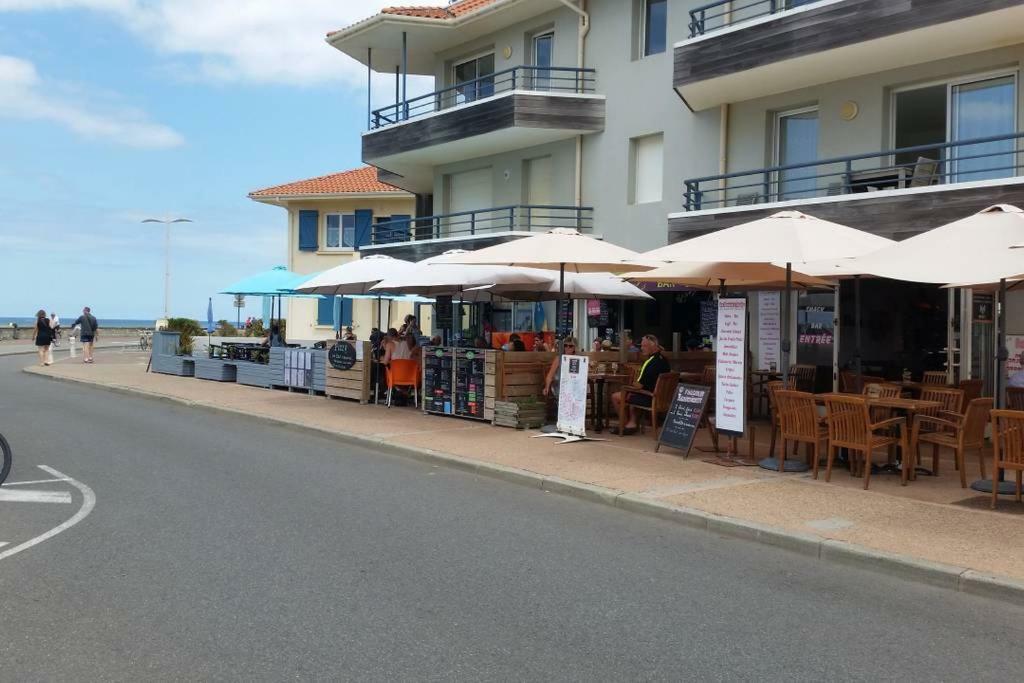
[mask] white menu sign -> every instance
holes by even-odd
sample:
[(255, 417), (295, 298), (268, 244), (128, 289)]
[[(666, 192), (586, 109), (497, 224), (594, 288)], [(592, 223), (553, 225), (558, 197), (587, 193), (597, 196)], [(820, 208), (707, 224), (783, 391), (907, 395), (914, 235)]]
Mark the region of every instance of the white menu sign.
[(562, 355), (560, 369), (560, 381), (558, 401), (557, 430), (561, 433), (582, 437), (586, 436), (585, 426), (589, 360), (586, 356)]
[(774, 366), (776, 370), (780, 365), (781, 297), (780, 292), (759, 292), (758, 319), (758, 369), (770, 369)]
[(742, 435), (745, 427), (745, 371), (746, 349), (746, 298), (720, 298), (718, 310), (718, 329), (716, 363), (716, 401), (715, 420), (717, 431)]

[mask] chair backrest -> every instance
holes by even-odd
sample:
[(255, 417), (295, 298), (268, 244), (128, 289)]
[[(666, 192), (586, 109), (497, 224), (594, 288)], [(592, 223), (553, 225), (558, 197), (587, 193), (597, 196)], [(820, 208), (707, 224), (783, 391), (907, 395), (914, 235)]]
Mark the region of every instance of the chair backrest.
[(653, 393), (654, 394), (652, 405), (655, 411), (660, 412), (667, 412), (670, 406), (680, 380), (679, 374), (675, 372), (668, 372), (659, 374)]
[(627, 377), (626, 385), (632, 385), (636, 384), (639, 375), (641, 364), (633, 363), (624, 363), (622, 366), (623, 372)]
[(965, 380), (960, 380), (959, 387), (964, 393), (964, 401), (968, 402), (981, 397), (983, 388), (983, 380), (979, 379), (969, 379)]
[(985, 428), (990, 418), (990, 414), (994, 406), (994, 399), (990, 398), (974, 398), (968, 403), (965, 413), (964, 422), (962, 427), (961, 438), (964, 445), (968, 447), (979, 447), (983, 445), (985, 440)]
[(901, 396), (903, 390), (901, 385), (884, 382), (873, 382), (869, 383), (865, 383), (861, 393), (866, 396), (873, 398), (897, 398)]
[(848, 370), (842, 370), (839, 375), (840, 383), (840, 391), (844, 393), (861, 393), (858, 385), (856, 373)]
[(911, 179), (909, 183), (909, 187), (925, 187), (930, 185), (937, 181), (937, 177), (936, 173), (939, 161), (925, 157), (919, 157), (913, 168)]
[(947, 385), (948, 374), (944, 371), (924, 371), (922, 379), (922, 383), (928, 385)]
[(703, 369), (701, 381), (701, 384), (712, 386), (716, 383), (716, 365), (706, 365)]
[(778, 398), (777, 393), (785, 387), (783, 381), (770, 381), (765, 384), (769, 401), (769, 408), (772, 420), (774, 424), (779, 425), (780, 423)]
[(993, 446), (996, 459), (1000, 467), (1008, 466), (1013, 469), (1024, 469), (1024, 411), (1008, 410), (991, 410), (993, 430)]
[(1007, 408), (1011, 410), (1024, 410), (1024, 388), (1020, 387), (1007, 387), (1006, 391), (1007, 401)]
[(961, 414), (963, 402), (963, 393), (960, 389), (927, 387), (923, 387), (921, 393), (921, 400), (926, 401), (934, 401), (942, 404), (939, 410)]
[(387, 379), (389, 386), (419, 386), (420, 372), (419, 364), (416, 360), (408, 359), (393, 359), (387, 369)]
[(794, 390), (779, 390), (775, 393), (779, 401), (779, 414), (781, 430), (784, 438), (800, 438), (808, 440), (816, 439), (819, 435), (818, 424), (818, 414), (813, 394)]
[(789, 371), (790, 385), (799, 390), (812, 392), (814, 389), (817, 367), (813, 365), (801, 364), (796, 364), (791, 366)]
[(856, 450), (866, 450), (868, 441), (867, 421), (868, 419), (866, 399), (861, 396), (845, 396), (831, 395), (825, 399), (826, 415), (830, 442), (833, 446), (852, 448)]

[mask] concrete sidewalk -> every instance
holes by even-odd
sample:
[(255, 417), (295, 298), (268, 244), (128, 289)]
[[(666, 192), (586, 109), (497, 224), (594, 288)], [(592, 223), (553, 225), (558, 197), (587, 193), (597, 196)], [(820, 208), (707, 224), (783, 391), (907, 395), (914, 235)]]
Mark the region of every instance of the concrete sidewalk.
[[(10, 340), (0, 343), (0, 357), (32, 354), (36, 354), (36, 348), (30, 339), (26, 340)], [(128, 349), (133, 348), (138, 349), (139, 343), (138, 339), (126, 339), (124, 340), (102, 341), (97, 343), (94, 348), (98, 350), (103, 349), (118, 349), (123, 348)], [(70, 344), (66, 338), (59, 346), (54, 348), (54, 357), (55, 361), (68, 358), (70, 354)], [(82, 343), (75, 343), (76, 355), (80, 357), (82, 353)]]
[[(874, 476), (868, 492), (844, 470), (835, 471), (831, 484), (808, 475), (780, 474), (753, 467), (725, 467), (703, 461), (710, 456), (695, 449), (687, 460), (669, 448), (654, 454), (654, 441), (649, 434), (561, 446), (548, 439), (530, 439), (532, 433), (494, 427), (488, 424), (428, 415), (410, 408), (387, 408), (307, 395), (145, 373), (146, 354), (102, 353), (95, 365), (62, 362), (48, 368), (26, 368), (31, 373), (183, 402), (197, 407), (232, 411), (370, 443), (388, 451), (452, 465), (556, 492), (574, 495), (703, 528), (713, 533), (778, 545), (831, 562), (841, 562), (948, 587), (1024, 603), (1024, 506), (1005, 498), (998, 512), (988, 510), (988, 497), (961, 488), (951, 460), (944, 461), (941, 477), (923, 477), (903, 488), (897, 476)], [(758, 429), (758, 451), (766, 450), (767, 427)], [(977, 473), (977, 461), (969, 458), (967, 466), (972, 479)], [(703, 433), (697, 445), (707, 445)]]

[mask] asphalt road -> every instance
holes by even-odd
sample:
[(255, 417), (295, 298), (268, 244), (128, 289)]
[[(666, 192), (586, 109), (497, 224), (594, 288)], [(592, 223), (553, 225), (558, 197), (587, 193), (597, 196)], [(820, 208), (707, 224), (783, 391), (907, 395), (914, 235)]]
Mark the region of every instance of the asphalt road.
[[(0, 680), (280, 680), (284, 679), (445, 680), (1008, 680), (1024, 669), (1024, 609), (816, 562), (779, 550), (714, 536), (577, 500), (373, 452), (291, 429), (24, 375), (25, 358), (0, 359), (0, 428), (17, 451), (12, 481), (39, 480), (46, 464), (95, 491), (95, 509), (82, 522), (47, 541), (0, 561)], [(82, 505), (83, 494), (64, 483), (75, 497), (70, 505), (0, 502), (0, 540), (13, 545), (59, 524)]]

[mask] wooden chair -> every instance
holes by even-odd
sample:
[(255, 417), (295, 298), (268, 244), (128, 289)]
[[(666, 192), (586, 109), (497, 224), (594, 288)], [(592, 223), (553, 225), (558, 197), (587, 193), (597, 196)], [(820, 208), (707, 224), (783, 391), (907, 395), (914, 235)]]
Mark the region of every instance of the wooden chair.
[(924, 371), (922, 379), (922, 384), (929, 385), (946, 385), (948, 381), (948, 376), (946, 371)]
[[(659, 374), (653, 391), (647, 391), (641, 388), (628, 386), (623, 388), (622, 393), (623, 410), (630, 404), (635, 410), (650, 413), (651, 419), (651, 426), (657, 439), (657, 419), (659, 414), (667, 414), (679, 382), (679, 375), (676, 371)], [(629, 403), (629, 395), (640, 395), (650, 397), (652, 402), (649, 407)], [(625, 415), (620, 415), (619, 425), (625, 426), (626, 422)], [(643, 421), (637, 420), (642, 434), (643, 431)]]
[(896, 384), (888, 383), (884, 382), (875, 382), (865, 383), (863, 388), (862, 395), (874, 398), (899, 398), (902, 393), (902, 386)]
[(828, 441), (828, 428), (818, 413), (813, 393), (779, 389), (775, 393), (778, 405), (782, 443), (781, 453), (778, 459), (778, 471), (783, 473), (788, 444), (793, 443), (795, 447), (800, 444), (805, 444), (815, 480), (817, 476), (822, 444)]
[[(991, 410), (993, 441), (993, 484), (997, 483), (1003, 470), (1014, 470), (1016, 474), (1016, 501), (1022, 502), (1022, 475), (1024, 475), (1024, 411), (1006, 410)], [(998, 485), (993, 485), (991, 508), (996, 509), (999, 489)]]
[(1010, 410), (1024, 410), (1024, 388), (1020, 387), (1006, 387), (1007, 408)]
[(774, 457), (775, 446), (777, 438), (780, 432), (781, 426), (779, 419), (779, 405), (777, 396), (777, 392), (783, 389), (785, 383), (776, 380), (767, 382), (765, 386), (768, 394), (769, 416), (771, 425), (770, 434), (770, 446), (769, 457)]
[(709, 386), (714, 386), (716, 382), (716, 365), (708, 365), (703, 368), (701, 382), (699, 383)]
[(859, 394), (861, 391), (856, 373), (849, 370), (841, 370), (839, 376), (839, 389), (841, 393)]
[(799, 391), (814, 392), (817, 367), (813, 365), (799, 364), (795, 364), (790, 367), (789, 374), (789, 387)]
[[(914, 461), (904, 466), (914, 468), (920, 460), (920, 443), (932, 444), (932, 470), (937, 476), (939, 467), (938, 459), (940, 447), (953, 449), (957, 467), (960, 473), (961, 487), (966, 489), (965, 457), (967, 451), (978, 451), (981, 478), (986, 478), (985, 472), (984, 457), (981, 451), (985, 444), (985, 430), (993, 404), (993, 398), (977, 398), (970, 401), (964, 414), (942, 412), (937, 415), (920, 414), (916, 416), (911, 441), (911, 450)], [(921, 431), (927, 427), (931, 427), (926, 431)]]
[(982, 396), (983, 384), (983, 380), (977, 379), (970, 379), (966, 380), (960, 380), (959, 387), (964, 393), (964, 402), (968, 403), (973, 400)]
[[(959, 389), (955, 388), (937, 387), (928, 387), (922, 389), (920, 397), (922, 401), (931, 401), (941, 403), (942, 405), (939, 411), (958, 414), (962, 414), (963, 398), (963, 392)], [(934, 410), (930, 411), (934, 414)]]
[[(854, 454), (859, 453), (863, 459), (862, 466), (864, 479), (864, 490), (869, 487), (871, 471), (871, 460), (874, 452), (883, 448), (887, 450), (893, 446), (900, 446), (907, 460), (906, 421), (904, 417), (891, 418), (877, 422), (872, 422), (867, 401), (864, 397), (832, 395), (825, 399), (829, 442), (826, 475), (826, 482), (830, 480), (835, 455), (840, 448), (846, 448), (850, 454), (851, 471), (855, 476), (858, 470)], [(903, 467), (901, 484), (906, 485), (908, 469)], [(898, 436), (891, 435), (888, 430), (895, 427), (899, 428)]]

